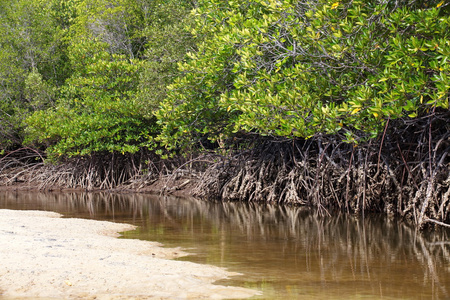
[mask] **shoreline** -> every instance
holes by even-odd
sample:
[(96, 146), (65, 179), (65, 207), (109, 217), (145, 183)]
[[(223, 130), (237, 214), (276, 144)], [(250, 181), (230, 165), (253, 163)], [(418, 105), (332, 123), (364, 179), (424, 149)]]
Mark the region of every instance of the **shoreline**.
[(184, 178), (173, 180), (166, 180), (162, 178), (152, 181), (152, 183), (139, 188), (137, 187), (129, 187), (121, 185), (114, 188), (103, 189), (99, 188), (87, 189), (80, 187), (71, 188), (59, 185), (53, 186), (46, 186), (42, 187), (30, 181), (8, 182), (10, 183), (0, 181), (0, 192), (32, 191), (41, 192), (84, 192), (93, 193), (100, 192), (123, 193), (152, 194), (150, 195), (167, 195), (181, 197), (192, 197), (192, 191), (195, 185), (198, 184), (198, 180), (193, 178)]
[[(286, 142), (262, 141), (249, 150), (226, 156), (200, 156), (188, 161), (179, 157), (170, 161), (159, 161), (158, 166), (152, 163), (152, 170), (144, 168), (149, 162), (144, 160), (145, 156), (130, 162), (131, 157), (121, 156), (123, 164), (115, 164), (106, 157), (98, 156), (85, 159), (79, 157), (53, 165), (44, 162), (32, 163), (13, 157), (2, 157), (3, 165), (0, 174), (0, 191), (83, 192), (90, 192), (154, 194), (169, 196), (192, 197), (206, 201), (237, 202), (307, 206), (327, 212), (337, 210), (360, 216), (366, 213), (380, 213), (390, 217), (399, 216), (405, 223), (415, 225), (420, 231), (440, 227), (450, 227), (448, 203), (450, 192), (450, 171), (444, 135), (437, 143), (432, 154), (423, 142), (414, 140), (404, 144), (375, 141), (357, 147), (331, 139), (324, 149), (321, 140), (296, 141), (293, 145)], [(407, 160), (405, 156), (414, 144), (427, 158), (436, 157), (431, 161), (422, 155), (411, 157)]]
[(36, 211), (19, 211), (0, 209), (0, 299), (17, 299), (31, 297), (39, 299), (55, 298), (76, 299), (221, 299), (245, 298), (257, 295), (258, 291), (237, 287), (214, 285), (215, 281), (238, 275), (217, 267), (169, 259), (185, 255), (181, 248), (162, 248), (160, 243), (137, 240), (117, 239), (118, 233), (136, 228), (132, 225), (100, 221), (69, 218), (62, 218), (59, 213)]

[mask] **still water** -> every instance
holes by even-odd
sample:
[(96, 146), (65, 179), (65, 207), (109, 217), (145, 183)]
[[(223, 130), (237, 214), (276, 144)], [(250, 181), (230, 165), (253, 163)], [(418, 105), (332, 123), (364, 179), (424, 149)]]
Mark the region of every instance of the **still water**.
[(93, 194), (71, 193), (46, 193), (0, 192), (0, 209), (27, 209), (56, 211), (68, 217), (87, 218), (129, 223), (139, 226), (137, 230), (125, 233), (123, 238), (135, 238), (160, 242), (169, 247), (180, 246), (187, 249), (192, 255), (181, 259), (190, 261), (216, 265), (243, 274), (218, 283), (255, 288), (264, 294), (251, 299), (450, 299), (450, 231), (441, 231), (424, 234), (402, 224), (376, 216), (357, 218), (339, 214), (321, 217), (302, 208), (245, 204), (241, 203), (213, 203), (184, 198), (160, 197), (146, 195), (97, 193)]

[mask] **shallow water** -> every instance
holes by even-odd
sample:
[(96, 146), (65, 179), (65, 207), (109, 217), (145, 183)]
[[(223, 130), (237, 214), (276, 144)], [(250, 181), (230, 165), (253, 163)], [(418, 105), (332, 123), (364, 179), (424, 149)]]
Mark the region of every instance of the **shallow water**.
[(91, 194), (71, 193), (50, 193), (0, 192), (0, 208), (47, 210), (59, 212), (68, 217), (77, 217), (130, 223), (140, 226), (137, 230), (125, 233), (123, 238), (135, 238), (158, 241), (169, 247), (178, 246), (189, 248), (192, 255), (182, 259), (196, 262), (216, 265), (244, 274), (219, 283), (255, 288), (262, 291), (263, 295), (253, 299), (450, 299), (450, 231), (444, 231), (422, 234), (402, 224), (376, 216), (369, 216), (363, 219), (337, 214), (321, 217), (302, 208), (230, 203), (212, 203), (190, 199), (131, 194), (123, 195), (104, 193)]

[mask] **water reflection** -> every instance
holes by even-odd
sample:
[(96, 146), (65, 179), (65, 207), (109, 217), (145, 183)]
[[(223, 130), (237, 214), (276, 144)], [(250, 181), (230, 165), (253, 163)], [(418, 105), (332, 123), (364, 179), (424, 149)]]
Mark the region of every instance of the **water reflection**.
[(53, 210), (71, 216), (110, 220), (133, 223), (139, 226), (138, 230), (126, 233), (125, 237), (155, 240), (170, 246), (193, 248), (192, 252), (197, 254), (183, 259), (218, 265), (245, 274), (224, 283), (261, 289), (264, 293), (261, 299), (350, 299), (450, 299), (450, 246), (449, 231), (440, 231), (423, 235), (404, 225), (376, 216), (371, 216), (364, 219), (351, 217), (337, 213), (331, 217), (322, 218), (301, 208), (271, 206), (237, 203), (211, 203), (192, 199), (166, 198), (144, 195), (124, 195), (103, 193), (81, 194), (0, 193), (0, 208)]

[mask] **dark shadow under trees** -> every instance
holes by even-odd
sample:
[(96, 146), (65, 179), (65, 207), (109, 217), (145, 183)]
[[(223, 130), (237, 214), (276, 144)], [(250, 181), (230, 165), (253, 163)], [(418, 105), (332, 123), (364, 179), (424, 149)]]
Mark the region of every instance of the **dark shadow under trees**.
[[(176, 190), (189, 188), (185, 192), (198, 198), (213, 201), (236, 201), (310, 206), (319, 209), (324, 215), (339, 211), (357, 214), (379, 212), (389, 215), (398, 215), (421, 228), (434, 224), (445, 226), (450, 223), (450, 113), (445, 110), (422, 118), (390, 120), (385, 131), (380, 137), (358, 145), (346, 143), (337, 135), (323, 135), (308, 139), (289, 140), (255, 135), (242, 137), (234, 144), (235, 150), (220, 149), (213, 153), (184, 154), (164, 160), (150, 151), (142, 150), (134, 154), (103, 153), (82, 157), (67, 158), (53, 163), (46, 161), (44, 154), (29, 148), (18, 149), (0, 158), (0, 184), (4, 186), (14, 186), (21, 183), (32, 189), (48, 190), (64, 188), (89, 190), (105, 190), (172, 193)], [(157, 188), (149, 189), (156, 182)]]
[(449, 113), (445, 112), (413, 120), (399, 120), (391, 121), (385, 132), (379, 139), (358, 145), (344, 143), (335, 136), (321, 136), (307, 140), (276, 141), (267, 138), (258, 140), (251, 151), (237, 153), (213, 165), (206, 171), (194, 193), (196, 197), (226, 201), (244, 201), (314, 206), (326, 213), (338, 210), (359, 214), (367, 212), (383, 212), (389, 215), (399, 215), (417, 225), (422, 226), (428, 223), (450, 222), (450, 160), (448, 154), (450, 150)]

